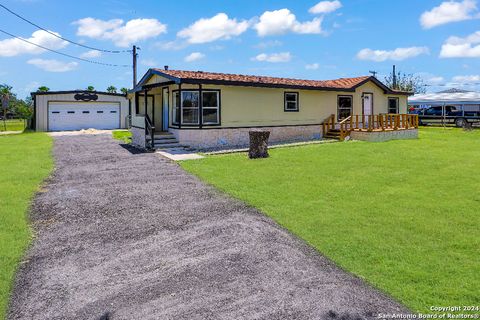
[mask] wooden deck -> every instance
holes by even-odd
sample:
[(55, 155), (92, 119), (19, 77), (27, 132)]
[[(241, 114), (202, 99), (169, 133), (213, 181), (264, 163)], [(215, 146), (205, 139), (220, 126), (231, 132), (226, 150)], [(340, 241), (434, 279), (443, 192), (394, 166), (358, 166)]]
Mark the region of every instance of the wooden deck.
[(322, 123), (324, 137), (325, 136), (330, 137), (338, 137), (339, 140), (343, 141), (353, 131), (371, 132), (392, 131), (412, 129), (417, 129), (419, 124), (418, 119), (418, 115), (414, 114), (389, 114), (367, 115), (353, 115), (346, 118), (337, 123), (335, 120), (335, 115), (333, 114)]

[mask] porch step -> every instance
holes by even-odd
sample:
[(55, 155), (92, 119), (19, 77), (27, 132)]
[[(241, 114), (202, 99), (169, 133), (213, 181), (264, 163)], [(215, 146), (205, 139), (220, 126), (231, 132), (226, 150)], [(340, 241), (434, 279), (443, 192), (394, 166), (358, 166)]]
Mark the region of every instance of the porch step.
[(339, 140), (340, 138), (340, 130), (338, 129), (330, 129), (332, 130), (328, 130), (327, 132), (324, 136), (324, 138), (329, 139), (334, 139)]
[(181, 144), (177, 142), (178, 143), (155, 143), (154, 147), (158, 150), (159, 149), (163, 149), (180, 148), (187, 148), (187, 146)]

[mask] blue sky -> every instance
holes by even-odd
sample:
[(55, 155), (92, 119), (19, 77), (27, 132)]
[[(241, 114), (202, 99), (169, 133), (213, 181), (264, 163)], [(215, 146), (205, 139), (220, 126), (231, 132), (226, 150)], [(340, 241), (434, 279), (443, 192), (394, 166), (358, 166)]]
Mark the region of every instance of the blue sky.
[[(480, 4), (475, 0), (436, 1), (432, 0), (400, 0), (266, 1), (161, 1), (145, 0), (141, 2), (113, 0), (81, 1), (9, 0), (0, 2), (15, 12), (64, 37), (94, 47), (113, 50), (129, 50), (134, 43), (141, 48), (139, 59), (139, 79), (148, 68), (169, 65), (171, 69), (198, 70), (315, 79), (327, 79), (365, 75), (371, 70), (377, 71), (381, 80), (391, 69), (392, 64), (396, 64), (398, 70), (419, 75), (429, 84), (428, 91), (435, 91), (452, 86), (480, 90)], [(8, 83), (22, 97), (43, 84), (54, 90), (82, 89), (92, 84), (97, 90), (104, 90), (108, 86), (131, 87), (132, 68), (102, 66), (79, 61), (40, 49), (0, 33), (0, 83)], [(131, 64), (130, 53), (111, 54), (94, 52), (63, 41), (35, 28), (0, 8), (0, 29), (42, 45), (75, 56), (82, 56), (94, 61), (116, 64)]]

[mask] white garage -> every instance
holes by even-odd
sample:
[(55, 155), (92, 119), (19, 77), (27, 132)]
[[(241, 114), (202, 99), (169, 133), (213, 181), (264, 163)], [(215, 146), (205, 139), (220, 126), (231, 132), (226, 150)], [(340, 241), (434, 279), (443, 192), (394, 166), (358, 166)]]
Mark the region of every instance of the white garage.
[(124, 95), (100, 92), (67, 91), (57, 92), (33, 93), (35, 112), (35, 127), (37, 131), (63, 131), (87, 129), (114, 129), (126, 127), (126, 118), (129, 112), (128, 101)]

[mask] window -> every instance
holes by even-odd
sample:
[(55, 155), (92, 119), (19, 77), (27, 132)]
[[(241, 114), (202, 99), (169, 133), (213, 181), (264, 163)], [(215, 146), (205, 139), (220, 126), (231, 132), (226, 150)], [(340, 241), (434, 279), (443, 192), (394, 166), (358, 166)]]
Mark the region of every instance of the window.
[(284, 111), (299, 111), (298, 98), (298, 93), (296, 92), (285, 92), (284, 97)]
[[(202, 104), (202, 124), (209, 125), (215, 125), (220, 123), (220, 90), (208, 90), (202, 91), (200, 99), (200, 90), (183, 90), (181, 91), (173, 91), (173, 96), (172, 113), (173, 111), (172, 123), (177, 125), (181, 123), (187, 125), (200, 125), (200, 100)], [(179, 105), (179, 92), (181, 92), (181, 100)]]
[(202, 91), (202, 124), (219, 124), (219, 91)]
[(399, 98), (388, 98), (388, 113), (391, 114), (397, 114), (399, 111)]
[(76, 112), (74, 111), (67, 111), (68, 114), (74, 114)]
[(182, 99), (181, 103), (182, 111), (182, 124), (199, 124), (199, 91), (182, 91)]
[(82, 111), (82, 113), (87, 114), (91, 113), (89, 112), (91, 111)]
[(352, 96), (338, 96), (338, 120), (341, 120), (346, 118), (352, 115), (353, 111), (353, 104), (352, 100), (353, 100)]
[(172, 123), (174, 124), (178, 124), (180, 120), (180, 116), (179, 99), (179, 93), (178, 91), (174, 91), (173, 94), (173, 105), (172, 103), (173, 108), (173, 112)]
[(97, 111), (97, 113), (103, 113), (103, 111)]

